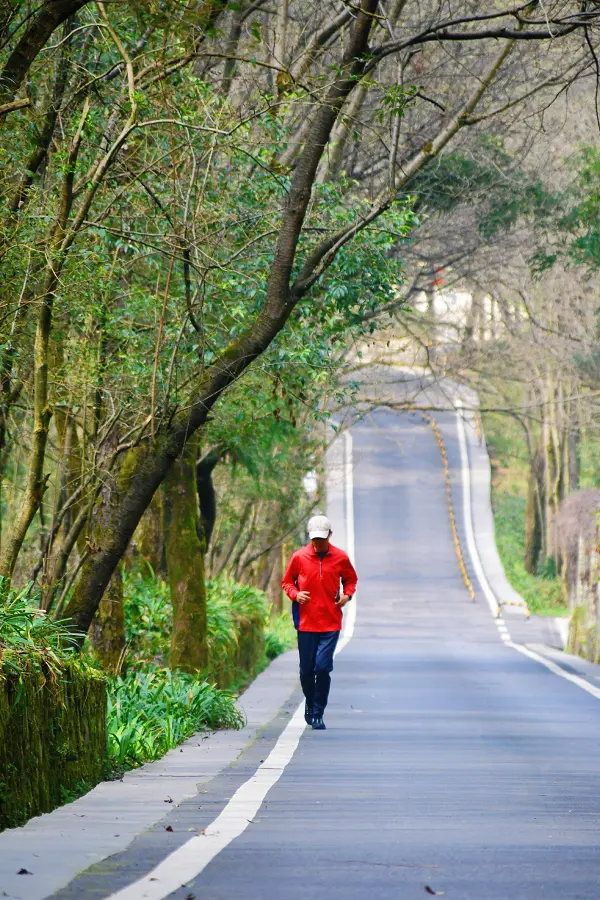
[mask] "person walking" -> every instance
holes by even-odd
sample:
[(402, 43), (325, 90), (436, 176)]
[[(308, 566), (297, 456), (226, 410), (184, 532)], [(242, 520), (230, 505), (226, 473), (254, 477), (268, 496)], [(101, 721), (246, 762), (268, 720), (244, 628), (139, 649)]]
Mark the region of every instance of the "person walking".
[(305, 697), (305, 721), (315, 730), (325, 730), (323, 718), (329, 695), (334, 654), (342, 624), (342, 609), (350, 601), (356, 590), (357, 574), (347, 554), (330, 543), (332, 531), (330, 520), (326, 516), (316, 515), (311, 518), (307, 527), (309, 543), (292, 555), (281, 583), (283, 589), (292, 602), (293, 619), (298, 635), (301, 686)]

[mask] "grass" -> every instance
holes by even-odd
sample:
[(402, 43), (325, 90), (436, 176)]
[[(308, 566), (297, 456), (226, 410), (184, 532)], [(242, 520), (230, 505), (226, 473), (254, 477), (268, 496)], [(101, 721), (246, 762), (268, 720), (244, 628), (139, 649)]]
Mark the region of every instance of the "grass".
[(266, 630), (265, 637), (265, 654), (270, 661), (295, 646), (297, 641), (296, 630), (293, 623), (291, 613), (289, 612), (282, 612), (271, 618)]
[(497, 548), (509, 582), (527, 603), (533, 613), (540, 615), (565, 615), (569, 612), (564, 602), (561, 583), (549, 567), (547, 574), (532, 575), (525, 570), (523, 563), (525, 540), (524, 520), (525, 516), (525, 499), (518, 495), (503, 491), (493, 491), (493, 506)]
[[(78, 660), (78, 664), (83, 666), (88, 664), (78, 658), (73, 648), (72, 635), (61, 622), (52, 620), (37, 605), (38, 598), (29, 586), (18, 592), (10, 591), (0, 603), (0, 656), (4, 670), (16, 674), (34, 668), (43, 668), (45, 672), (57, 678), (63, 671), (65, 662)], [(0, 582), (0, 596), (4, 593)]]
[(217, 689), (202, 677), (158, 668), (146, 671), (134, 671), (110, 680), (107, 720), (109, 761), (118, 769), (128, 768), (159, 758), (196, 732), (204, 729), (237, 728), (243, 726), (243, 718), (235, 703), (235, 696), (229, 692)]
[(492, 500), (497, 548), (509, 582), (528, 604), (532, 612), (539, 615), (565, 615), (569, 612), (564, 600), (560, 581), (549, 564), (534, 576), (526, 571), (523, 563), (525, 544), (525, 511), (528, 467), (526, 448), (523, 436), (517, 423), (509, 417), (496, 414), (487, 414), (484, 418), (484, 426), (492, 467)]

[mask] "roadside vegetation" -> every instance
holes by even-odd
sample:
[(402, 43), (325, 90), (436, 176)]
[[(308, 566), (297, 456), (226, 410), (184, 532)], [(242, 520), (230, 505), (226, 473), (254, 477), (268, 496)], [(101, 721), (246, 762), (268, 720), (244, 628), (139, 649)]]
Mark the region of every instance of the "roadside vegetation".
[(528, 465), (526, 447), (519, 425), (506, 415), (486, 414), (483, 419), (484, 430), (492, 467), (492, 504), (497, 548), (509, 582), (526, 601), (532, 613), (540, 615), (568, 615), (568, 609), (560, 580), (552, 563), (547, 563), (534, 573), (528, 572), (525, 567), (525, 516), (527, 492)]
[[(117, 771), (160, 757), (196, 732), (240, 727), (245, 723), (236, 703), (236, 694), (274, 658), (292, 646), (295, 635), (290, 615), (283, 612), (271, 617), (268, 598), (264, 592), (221, 576), (207, 583), (207, 598), (209, 665), (207, 671), (193, 674), (168, 668), (173, 614), (168, 583), (149, 567), (136, 567), (124, 575), (125, 645), (118, 674), (109, 679), (108, 689), (109, 699), (107, 718), (108, 742), (108, 758)], [(257, 652), (244, 653), (244, 648), (254, 644), (259, 648)]]

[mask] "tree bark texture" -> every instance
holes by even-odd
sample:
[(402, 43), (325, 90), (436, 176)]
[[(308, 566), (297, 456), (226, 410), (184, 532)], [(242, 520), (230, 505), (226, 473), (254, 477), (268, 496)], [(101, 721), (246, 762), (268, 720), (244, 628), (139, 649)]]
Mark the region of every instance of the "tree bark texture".
[(207, 598), (205, 576), (205, 544), (201, 537), (201, 529), (196, 487), (196, 463), (197, 441), (193, 440), (187, 444), (180, 457), (174, 463), (165, 481), (164, 499), (165, 513), (165, 537), (166, 555), (173, 613), (173, 626), (169, 664), (172, 669), (182, 669), (189, 672), (206, 670), (208, 662), (207, 619)]
[(163, 491), (159, 490), (154, 496), (149, 506), (143, 515), (134, 535), (135, 548), (144, 561), (158, 574), (166, 574), (165, 540), (164, 529), (164, 514)]
[(538, 493), (539, 477), (537, 471), (540, 463), (539, 454), (529, 468), (525, 514), (525, 534), (524, 567), (532, 575), (536, 574), (542, 550), (542, 534), (543, 524), (540, 517), (540, 505)]
[(121, 666), (125, 644), (125, 624), (123, 598), (123, 582), (120, 564), (115, 570), (100, 603), (90, 628), (89, 636), (104, 670), (117, 675)]
[(12, 100), (22, 84), (32, 64), (52, 34), (66, 19), (75, 14), (87, 4), (90, 0), (49, 0), (41, 5), (39, 12), (28, 23), (24, 33), (11, 53), (0, 76), (0, 103), (7, 103)]

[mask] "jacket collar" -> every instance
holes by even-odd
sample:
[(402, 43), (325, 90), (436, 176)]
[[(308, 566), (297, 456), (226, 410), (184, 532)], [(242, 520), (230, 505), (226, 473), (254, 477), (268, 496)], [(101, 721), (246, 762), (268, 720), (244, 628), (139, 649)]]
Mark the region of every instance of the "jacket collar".
[[(314, 556), (318, 556), (317, 551), (316, 551), (311, 541), (307, 546), (308, 552), (309, 550), (310, 555)], [(327, 555), (331, 553), (332, 547), (331, 543), (330, 543), (326, 552), (325, 551), (325, 555)]]

